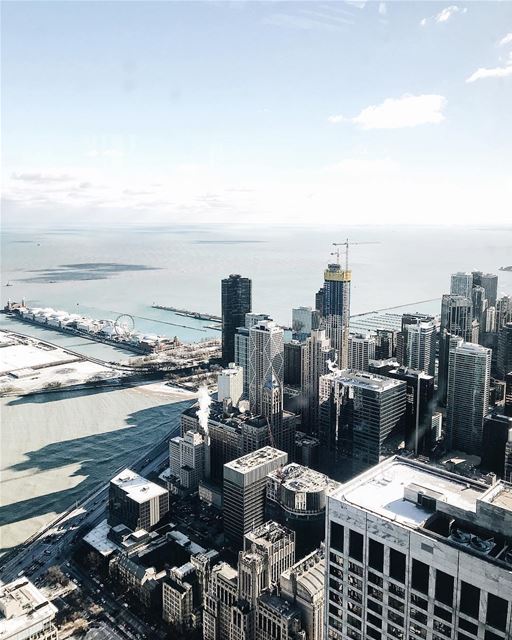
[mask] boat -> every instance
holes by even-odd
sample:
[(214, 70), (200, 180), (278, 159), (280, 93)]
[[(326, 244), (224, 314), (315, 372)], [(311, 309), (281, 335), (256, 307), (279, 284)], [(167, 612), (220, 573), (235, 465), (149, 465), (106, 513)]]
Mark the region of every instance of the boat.
[(14, 285), (9, 281), (8, 281), (5, 286), (8, 287), (10, 287)]

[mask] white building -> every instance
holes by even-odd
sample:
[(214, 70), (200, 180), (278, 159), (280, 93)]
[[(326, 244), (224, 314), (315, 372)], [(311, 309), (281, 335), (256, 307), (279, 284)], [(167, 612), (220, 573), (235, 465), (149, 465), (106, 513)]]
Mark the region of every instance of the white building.
[(375, 354), (376, 342), (375, 337), (367, 333), (368, 334), (349, 334), (349, 368), (352, 369), (362, 371), (368, 371), (369, 360), (375, 360)]
[(274, 377), (282, 389), (284, 366), (284, 331), (272, 321), (261, 321), (250, 328), (249, 333), (249, 398), (251, 411), (257, 415), (264, 414), (263, 390), (266, 383)]
[(171, 439), (169, 443), (170, 474), (178, 480), (180, 486), (186, 489), (197, 489), (199, 482), (204, 477), (205, 453), (205, 448), (204, 437), (199, 433), (195, 431), (187, 431), (183, 437), (179, 436)]
[(237, 406), (244, 393), (244, 374), (242, 366), (237, 365), (234, 363), (229, 363), (228, 368), (222, 370), (217, 376), (218, 392), (218, 401), (221, 402), (225, 399), (230, 399), (233, 406)]
[(53, 620), (58, 610), (30, 581), (23, 577), (0, 587), (0, 639), (5, 640), (57, 640), (58, 632)]
[(512, 485), (501, 482), (491, 486), (404, 458), (393, 457), (346, 483), (328, 500), (326, 536), (325, 621), (326, 637), (332, 640), (511, 640), (512, 630)]

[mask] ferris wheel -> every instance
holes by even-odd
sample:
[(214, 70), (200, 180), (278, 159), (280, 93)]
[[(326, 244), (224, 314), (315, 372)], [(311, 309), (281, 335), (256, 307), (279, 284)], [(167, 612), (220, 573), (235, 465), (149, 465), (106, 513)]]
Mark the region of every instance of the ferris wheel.
[(119, 336), (126, 337), (133, 333), (135, 327), (135, 323), (134, 319), (131, 315), (127, 314), (120, 314), (117, 318), (114, 324), (115, 333)]

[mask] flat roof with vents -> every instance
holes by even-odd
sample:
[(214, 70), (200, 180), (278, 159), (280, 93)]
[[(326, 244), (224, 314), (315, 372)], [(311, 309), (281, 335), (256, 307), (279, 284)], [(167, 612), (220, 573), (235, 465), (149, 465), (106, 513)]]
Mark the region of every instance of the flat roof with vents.
[(145, 502), (150, 499), (168, 493), (166, 489), (144, 478), (130, 469), (125, 469), (111, 480), (112, 484), (122, 489), (130, 498), (136, 502), (141, 503)]

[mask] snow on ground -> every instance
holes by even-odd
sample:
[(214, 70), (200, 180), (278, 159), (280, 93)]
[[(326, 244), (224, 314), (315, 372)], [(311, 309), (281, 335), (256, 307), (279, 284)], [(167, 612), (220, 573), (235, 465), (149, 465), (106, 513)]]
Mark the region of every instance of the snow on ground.
[(77, 361), (77, 357), (59, 348), (51, 349), (43, 345), (39, 345), (35, 340), (25, 344), (19, 342), (10, 346), (0, 346), (0, 375), (12, 371), (48, 364), (54, 362), (59, 362), (63, 361), (70, 362)]

